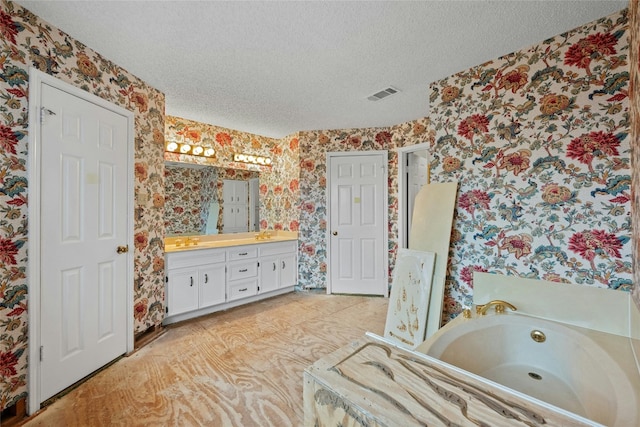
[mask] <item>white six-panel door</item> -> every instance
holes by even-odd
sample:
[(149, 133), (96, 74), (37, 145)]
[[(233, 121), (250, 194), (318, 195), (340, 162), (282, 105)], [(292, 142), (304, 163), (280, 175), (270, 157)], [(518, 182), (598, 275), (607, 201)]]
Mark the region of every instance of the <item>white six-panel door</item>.
[(42, 84), (41, 156), (42, 160), (40, 189), (41, 221), (40, 327), (41, 333), (40, 402), (71, 385), (127, 351), (127, 275), (128, 212), (127, 205), (128, 121), (124, 116), (49, 85)]
[(382, 152), (368, 152), (360, 154), (330, 153), (328, 159), (329, 242), (329, 292), (336, 293), (387, 295), (388, 284), (387, 211), (387, 151)]

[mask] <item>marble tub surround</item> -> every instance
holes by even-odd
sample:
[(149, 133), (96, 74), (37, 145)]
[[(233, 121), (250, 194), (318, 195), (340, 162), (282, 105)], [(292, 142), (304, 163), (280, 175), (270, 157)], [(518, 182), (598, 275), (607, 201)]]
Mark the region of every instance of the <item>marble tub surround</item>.
[(390, 341), (368, 333), (362, 338), (319, 360), (304, 371), (304, 425), (383, 426), (409, 426), (418, 425), (441, 426), (449, 425), (470, 426), (484, 425), (501, 426), (598, 426), (598, 424), (484, 379), (426, 355), (402, 348)]
[[(257, 238), (258, 232), (235, 233), (229, 234), (218, 234), (189, 236), (185, 235), (178, 236), (166, 237), (164, 241), (165, 247), (165, 252), (170, 252), (201, 249), (230, 247), (234, 246), (277, 242), (298, 240), (298, 232), (278, 230), (264, 230), (268, 233), (269, 237), (261, 237)], [(191, 243), (187, 245), (187, 238), (197, 239), (197, 244)], [(177, 245), (178, 240), (182, 243)]]

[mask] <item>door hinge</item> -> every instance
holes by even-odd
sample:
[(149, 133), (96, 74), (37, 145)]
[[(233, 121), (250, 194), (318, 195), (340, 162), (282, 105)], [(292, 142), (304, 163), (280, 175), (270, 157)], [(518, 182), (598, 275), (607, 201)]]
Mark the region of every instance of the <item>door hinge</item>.
[(259, 263), (258, 261), (257, 266), (260, 267), (260, 262)]
[(257, 289), (258, 292), (260, 292), (260, 286), (258, 286)]
[(165, 309), (165, 313), (168, 314), (168, 306), (166, 306)]
[(44, 353), (44, 348), (45, 347), (41, 346), (40, 345), (39, 354), (40, 361), (43, 361)]
[(168, 283), (168, 276), (165, 276), (165, 283)]
[(57, 114), (53, 111), (44, 107), (41, 107), (40, 110), (40, 123), (41, 125), (44, 124), (45, 114), (46, 112), (46, 115), (55, 115)]

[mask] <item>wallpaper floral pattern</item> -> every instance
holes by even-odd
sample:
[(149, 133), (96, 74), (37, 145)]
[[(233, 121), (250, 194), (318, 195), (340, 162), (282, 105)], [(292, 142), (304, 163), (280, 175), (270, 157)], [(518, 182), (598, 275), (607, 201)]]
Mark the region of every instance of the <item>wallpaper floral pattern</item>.
[(630, 82), (631, 120), (631, 133), (630, 131), (632, 158), (631, 157), (632, 171), (632, 193), (633, 197), (631, 211), (633, 219), (632, 223), (633, 227), (633, 259), (634, 285), (632, 295), (636, 305), (640, 311), (640, 246), (640, 195), (637, 189), (640, 188), (640, 172), (639, 168), (640, 162), (640, 7), (638, 0), (631, 0), (629, 8), (630, 58), (630, 65), (631, 77)]
[[(232, 179), (239, 175), (247, 176), (241, 171), (250, 171), (259, 172), (260, 180), (260, 229), (298, 231), (298, 158), (299, 154), (298, 139), (292, 136), (280, 140), (172, 116), (165, 116), (165, 132), (167, 140), (181, 140), (184, 136), (192, 143), (214, 148), (217, 152), (213, 158), (206, 158), (165, 152), (165, 160), (187, 163), (216, 166), (226, 169), (226, 178)], [(253, 165), (233, 161), (233, 154), (237, 152), (268, 156), (272, 159), (272, 164), (268, 166)]]
[(388, 150), (389, 159), (388, 164), (388, 219), (389, 233), (388, 237), (390, 258), (388, 278), (391, 278), (398, 246), (398, 198), (397, 191), (398, 157), (393, 148), (410, 146), (420, 143), (429, 142), (431, 136), (428, 131), (429, 121), (425, 118), (387, 128), (376, 128), (298, 132), (300, 148), (300, 201), (299, 260), (298, 285), (303, 288), (325, 288), (327, 281), (327, 244), (325, 235), (327, 222), (326, 189), (326, 152)]
[(527, 48), (432, 83), (430, 119), (436, 134), (432, 150), (432, 179), (436, 182), (458, 180), (460, 184), (448, 274), (445, 318), (449, 318), (471, 304), (474, 271), (485, 271), (560, 282), (568, 282), (628, 291), (632, 285), (630, 130), (627, 15), (625, 10)]
[[(28, 327), (27, 323), (28, 285), (27, 269), (28, 223), (27, 141), (28, 137), (28, 73), (31, 66), (130, 110), (135, 112), (135, 192), (138, 199), (136, 204), (134, 230), (135, 235), (134, 274), (135, 332), (141, 332), (162, 321), (164, 296), (163, 219), (164, 192), (162, 170), (164, 95), (90, 49), (12, 2), (2, 1), (0, 5), (0, 114), (0, 248), (0, 360), (0, 411), (26, 396), (27, 354)], [(147, 194), (149, 202), (144, 204), (139, 201), (139, 194)]]
[[(386, 128), (300, 132), (278, 140), (164, 115), (164, 95), (69, 36), (12, 2), (2, 0), (0, 7), (0, 114), (0, 353), (0, 411), (26, 396), (27, 357), (27, 211), (28, 67), (32, 66), (135, 112), (135, 240), (134, 326), (136, 334), (162, 322), (164, 294), (164, 212), (166, 204), (163, 160), (215, 165), (236, 171), (256, 171), (261, 174), (261, 228), (300, 231), (300, 285), (306, 288), (326, 286), (326, 174), (325, 153), (331, 151), (389, 149), (389, 229), (390, 273), (397, 251), (397, 155), (392, 149), (430, 141), (433, 150), (432, 181), (460, 180), (461, 184), (450, 257), (446, 314), (448, 318), (470, 303), (473, 271), (489, 271), (626, 290), (631, 287), (630, 150), (628, 98), (629, 85), (626, 11), (615, 14), (520, 51), (433, 83), (430, 117)], [(218, 155), (213, 159), (162, 153), (165, 136), (169, 139), (184, 136), (199, 143), (213, 145)], [(275, 161), (271, 167), (250, 166), (230, 160), (235, 150), (271, 156)]]
[(166, 234), (201, 234), (206, 232), (210, 206), (210, 202), (218, 202), (220, 212), (217, 219), (216, 228), (222, 230), (224, 214), (223, 192), (223, 179), (247, 180), (260, 177), (257, 171), (230, 169), (211, 167), (196, 169), (187, 167), (171, 166), (165, 166), (165, 226)]

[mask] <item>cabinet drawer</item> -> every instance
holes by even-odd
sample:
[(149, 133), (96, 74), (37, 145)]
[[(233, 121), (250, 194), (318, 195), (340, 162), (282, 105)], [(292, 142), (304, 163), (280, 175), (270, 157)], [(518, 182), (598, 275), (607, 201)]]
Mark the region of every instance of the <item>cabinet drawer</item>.
[(252, 260), (247, 262), (242, 262), (230, 263), (228, 270), (228, 280), (230, 281), (248, 278), (257, 277), (258, 271), (258, 264), (257, 260)]
[(232, 248), (228, 249), (229, 260), (231, 261), (244, 259), (255, 258), (258, 256), (258, 249), (254, 246), (246, 247), (248, 246), (240, 246), (242, 247)]
[(242, 281), (238, 283), (230, 284), (228, 290), (227, 301), (231, 301), (242, 298), (251, 296), (256, 295), (257, 291), (257, 279), (252, 279), (250, 280)]
[(223, 249), (195, 249), (191, 250), (187, 250), (180, 252), (166, 253), (166, 268), (168, 269), (190, 267), (199, 266), (204, 264), (208, 264), (226, 261), (226, 251)]
[(259, 250), (260, 256), (265, 256), (281, 254), (286, 253), (297, 253), (297, 241), (286, 241), (288, 242), (269, 243), (265, 243), (260, 245)]

